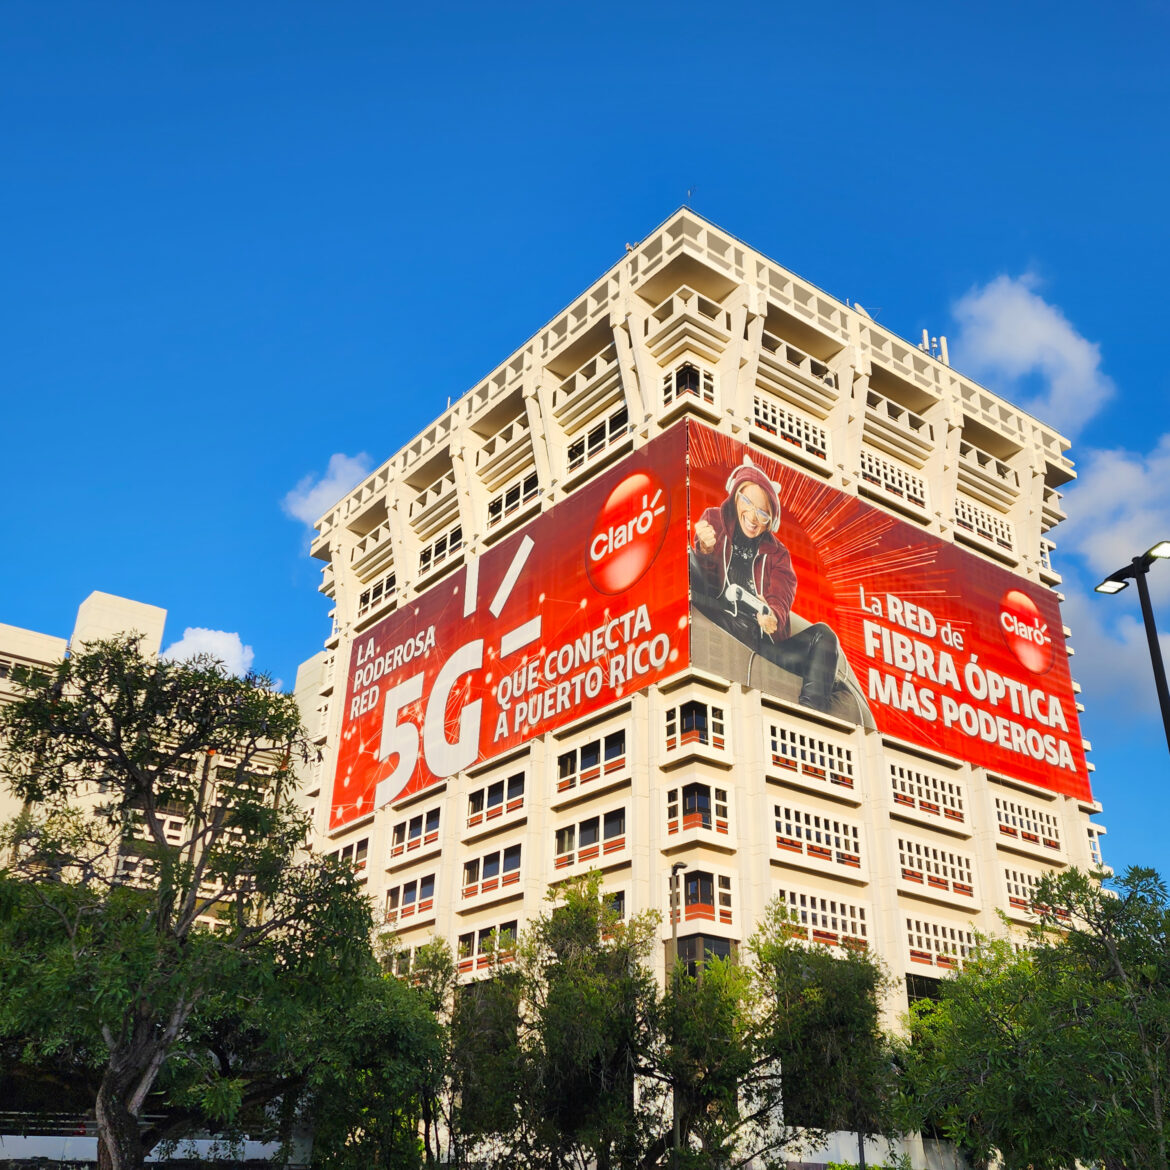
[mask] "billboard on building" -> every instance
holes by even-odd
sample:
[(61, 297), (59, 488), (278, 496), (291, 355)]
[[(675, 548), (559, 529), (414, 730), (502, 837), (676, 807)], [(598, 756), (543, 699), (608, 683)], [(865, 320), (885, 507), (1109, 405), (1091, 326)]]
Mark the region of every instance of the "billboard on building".
[(691, 665), (796, 704), (1083, 800), (1091, 796), (1057, 601), (1054, 593), (757, 449), (695, 422), (685, 422), (628, 456), (558, 504), (356, 636), (351, 651), (329, 828), (333, 829), (579, 719)]
[(513, 535), (486, 550), (355, 638), (350, 659), (329, 828), (348, 824), (388, 802), (417, 791), (603, 707), (682, 668), (686, 664), (688, 606), (686, 484), (686, 427), (681, 425), (627, 457)]
[(754, 448), (693, 422), (689, 427), (691, 664), (798, 704), (1074, 797), (1088, 800), (1090, 791), (1057, 598), (1051, 592)]

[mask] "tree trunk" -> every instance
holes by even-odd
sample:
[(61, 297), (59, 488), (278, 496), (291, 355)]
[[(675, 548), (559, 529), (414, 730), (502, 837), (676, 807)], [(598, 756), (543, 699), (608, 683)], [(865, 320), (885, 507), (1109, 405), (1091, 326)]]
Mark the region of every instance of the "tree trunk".
[(95, 1109), (98, 1131), (98, 1170), (139, 1170), (143, 1166), (146, 1152), (143, 1147), (138, 1120), (124, 1104), (124, 1090), (107, 1071), (99, 1088), (95, 1104)]

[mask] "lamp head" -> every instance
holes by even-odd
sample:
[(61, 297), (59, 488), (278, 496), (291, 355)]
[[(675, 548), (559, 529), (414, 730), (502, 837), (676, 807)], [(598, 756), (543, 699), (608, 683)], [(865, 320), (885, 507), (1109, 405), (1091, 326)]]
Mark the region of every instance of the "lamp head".
[(1128, 585), (1128, 581), (1111, 576), (1103, 581), (1095, 587), (1095, 591), (1104, 594), (1115, 594), (1125, 589)]
[(1159, 542), (1149, 549), (1145, 555), (1147, 559), (1170, 559), (1170, 540), (1165, 540)]

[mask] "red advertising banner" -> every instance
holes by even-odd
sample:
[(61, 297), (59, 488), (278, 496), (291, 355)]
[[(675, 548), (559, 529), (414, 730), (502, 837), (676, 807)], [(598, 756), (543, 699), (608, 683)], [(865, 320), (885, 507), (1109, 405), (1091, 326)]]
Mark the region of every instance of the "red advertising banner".
[(1091, 797), (1057, 599), (1049, 590), (709, 428), (689, 423), (691, 658), (693, 665), (800, 704), (1079, 799)]
[(587, 714), (683, 668), (687, 653), (686, 427), (680, 425), (622, 461), (564, 501), (356, 637), (351, 654), (329, 826), (334, 830), (397, 798), (416, 791)]

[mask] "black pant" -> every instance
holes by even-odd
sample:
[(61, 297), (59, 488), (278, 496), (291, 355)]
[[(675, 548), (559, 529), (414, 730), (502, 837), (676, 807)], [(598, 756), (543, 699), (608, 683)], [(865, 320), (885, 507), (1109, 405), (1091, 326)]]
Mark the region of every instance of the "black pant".
[(781, 668), (800, 677), (803, 681), (798, 702), (820, 711), (827, 711), (830, 707), (835, 684), (839, 653), (838, 639), (830, 627), (824, 623), (816, 623), (794, 635), (779, 642), (773, 642), (771, 638), (761, 632), (756, 649), (760, 655)]
[(762, 657), (802, 680), (799, 703), (821, 711), (829, 710), (835, 685), (839, 651), (838, 638), (826, 623), (815, 623), (797, 634), (777, 642), (761, 631), (756, 611), (742, 604), (734, 614), (723, 598), (694, 591), (692, 599), (694, 606), (738, 640)]

